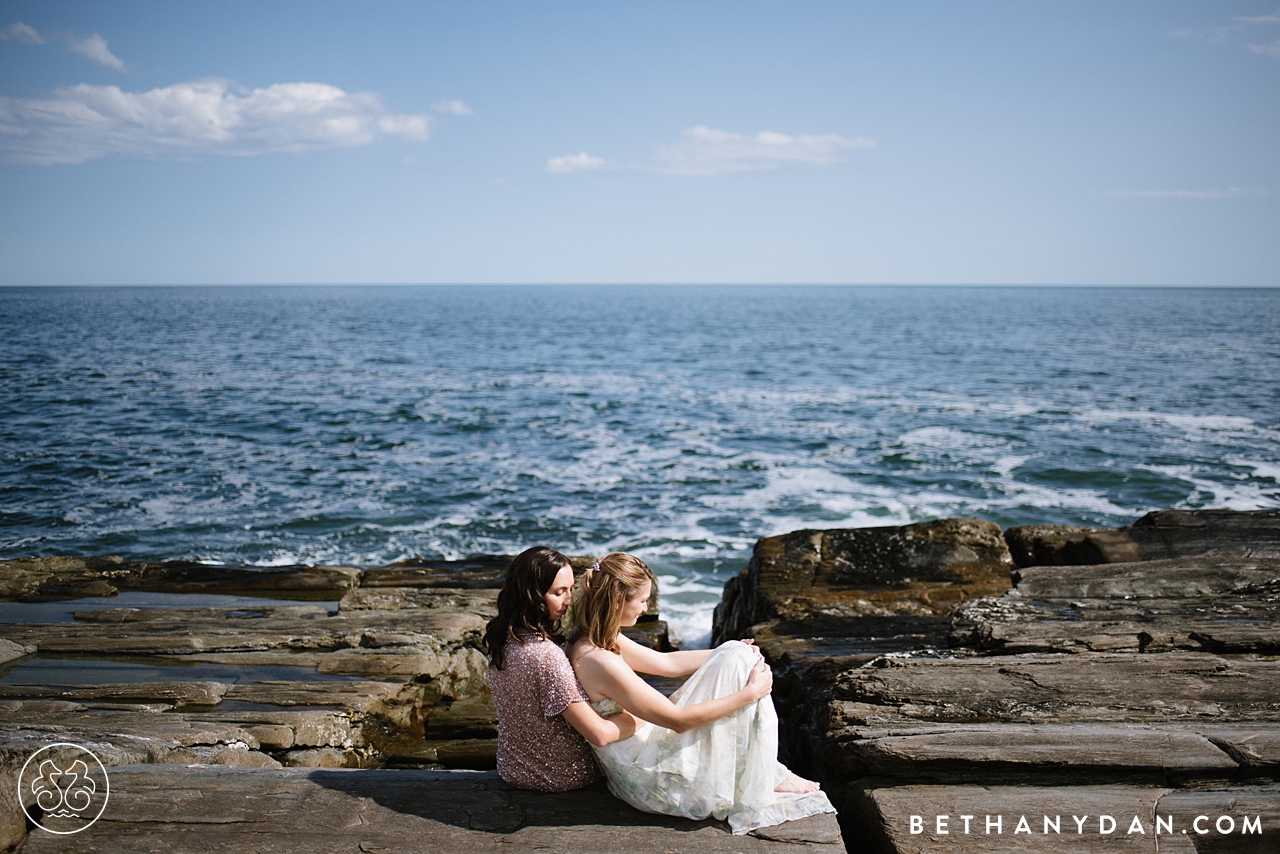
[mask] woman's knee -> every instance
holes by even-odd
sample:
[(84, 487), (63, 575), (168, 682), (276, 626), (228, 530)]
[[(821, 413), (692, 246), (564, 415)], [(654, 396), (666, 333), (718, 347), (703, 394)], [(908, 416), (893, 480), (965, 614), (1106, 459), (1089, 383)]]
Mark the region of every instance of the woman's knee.
[(760, 660), (761, 654), (757, 648), (741, 641), (731, 640), (723, 643), (713, 651), (712, 658), (720, 659), (725, 663), (732, 663), (743, 667), (748, 671)]

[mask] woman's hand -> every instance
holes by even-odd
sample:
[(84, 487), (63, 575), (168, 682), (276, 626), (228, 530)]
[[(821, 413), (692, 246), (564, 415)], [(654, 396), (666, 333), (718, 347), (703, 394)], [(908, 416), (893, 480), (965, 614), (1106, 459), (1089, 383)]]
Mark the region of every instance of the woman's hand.
[(773, 675), (771, 669), (762, 658), (756, 664), (750, 672), (745, 689), (753, 694), (756, 701), (772, 693)]

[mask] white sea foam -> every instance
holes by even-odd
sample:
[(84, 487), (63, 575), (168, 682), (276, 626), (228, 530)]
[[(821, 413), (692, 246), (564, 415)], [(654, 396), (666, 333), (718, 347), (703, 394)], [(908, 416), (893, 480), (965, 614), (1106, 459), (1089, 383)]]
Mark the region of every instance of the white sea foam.
[(657, 573), (661, 616), (667, 622), (672, 641), (683, 648), (706, 648), (710, 638), (713, 610), (721, 596), (723, 581), (696, 573), (681, 576), (665, 573)]
[(81, 507), (69, 509), (62, 517), (62, 521), (75, 525), (80, 525), (89, 523), (93, 518), (93, 512), (87, 508)]
[(1226, 460), (1230, 465), (1249, 468), (1253, 469), (1253, 477), (1261, 479), (1270, 479), (1280, 484), (1280, 462), (1270, 461), (1260, 461), (1237, 458), (1233, 458)]
[(164, 497), (156, 497), (139, 502), (137, 506), (148, 516), (153, 524), (164, 524), (174, 519), (175, 503), (172, 499)]
[(1029, 461), (1031, 457), (1019, 456), (1001, 456), (990, 466), (990, 470), (1004, 479), (1010, 478), (1013, 471)]
[(1191, 465), (1169, 466), (1144, 466), (1138, 467), (1190, 484), (1193, 488), (1187, 497), (1177, 507), (1215, 507), (1237, 510), (1247, 510), (1280, 507), (1280, 491), (1277, 487), (1248, 480), (1225, 483), (1205, 478), (1205, 468)]
[(762, 510), (776, 505), (782, 501), (799, 497), (816, 501), (820, 495), (829, 500), (834, 498), (843, 499), (856, 491), (856, 484), (848, 478), (824, 468), (800, 466), (777, 466), (766, 471), (766, 483), (762, 487), (735, 495), (705, 495), (700, 498), (701, 503), (718, 510)]
[[(255, 565), (269, 567), (292, 566), (307, 563), (320, 563), (324, 561), (320, 556), (321, 552), (314, 550), (307, 554), (277, 549), (268, 556), (255, 561)], [(230, 562), (223, 559), (210, 558), (206, 561), (212, 564)]]
[(1241, 416), (1210, 414), (1200, 415), (1134, 410), (1087, 409), (1076, 414), (1076, 418), (1087, 424), (1102, 424), (1126, 421), (1134, 421), (1152, 425), (1166, 425), (1189, 433), (1200, 434), (1220, 432), (1229, 434), (1268, 433), (1274, 432), (1259, 427), (1253, 419)]
[(669, 637), (673, 645), (685, 649), (704, 649), (708, 647), (711, 635), (713, 610), (703, 607), (686, 613), (672, 608), (669, 604), (664, 606), (663, 617), (667, 622)]
[(1121, 519), (1139, 515), (1139, 510), (1118, 505), (1096, 491), (1082, 488), (1065, 488), (1023, 483), (1009, 477), (1002, 478), (998, 485), (1005, 494), (1005, 498), (972, 499), (967, 503), (976, 510), (986, 509), (998, 511), (1020, 506), (1028, 506), (1046, 508), (1057, 508)]
[(993, 438), (948, 427), (934, 426), (915, 429), (900, 436), (899, 442), (910, 447), (946, 450), (953, 450), (969, 448), (984, 448), (1006, 444)]

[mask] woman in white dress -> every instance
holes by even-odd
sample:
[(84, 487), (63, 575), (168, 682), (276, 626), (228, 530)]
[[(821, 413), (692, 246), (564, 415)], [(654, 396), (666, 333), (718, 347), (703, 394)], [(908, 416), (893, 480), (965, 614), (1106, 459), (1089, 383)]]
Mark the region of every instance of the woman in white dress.
[[(654, 576), (647, 566), (635, 556), (612, 552), (584, 575), (582, 595), (575, 598), (575, 628), (570, 637), (570, 661), (594, 708), (605, 716), (624, 710), (642, 721), (630, 739), (593, 748), (615, 795), (640, 810), (701, 820), (709, 816), (728, 821), (735, 835), (834, 809), (817, 784), (792, 774), (777, 760), (778, 722), (771, 698), (772, 674), (751, 642), (729, 641), (716, 649), (660, 653), (637, 644), (619, 633), (620, 627), (633, 625), (646, 610)], [(689, 679), (668, 699), (638, 676), (637, 672)]]

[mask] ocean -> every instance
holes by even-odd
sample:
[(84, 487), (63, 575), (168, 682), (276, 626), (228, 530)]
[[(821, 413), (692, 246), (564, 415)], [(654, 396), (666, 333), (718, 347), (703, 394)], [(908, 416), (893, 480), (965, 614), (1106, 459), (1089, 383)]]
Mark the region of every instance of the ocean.
[(659, 574), (663, 613), (685, 645), (705, 645), (723, 582), (745, 565), (756, 538), (802, 528), (895, 525), (939, 517), (978, 516), (999, 523), (1125, 524), (1153, 508), (1280, 507), (1280, 289), (754, 286), (239, 286), (235, 287), (0, 288), (0, 557), (88, 553), (263, 565), (322, 563), (373, 566), (412, 556), (453, 558), (547, 544), (572, 554), (633, 551)]

